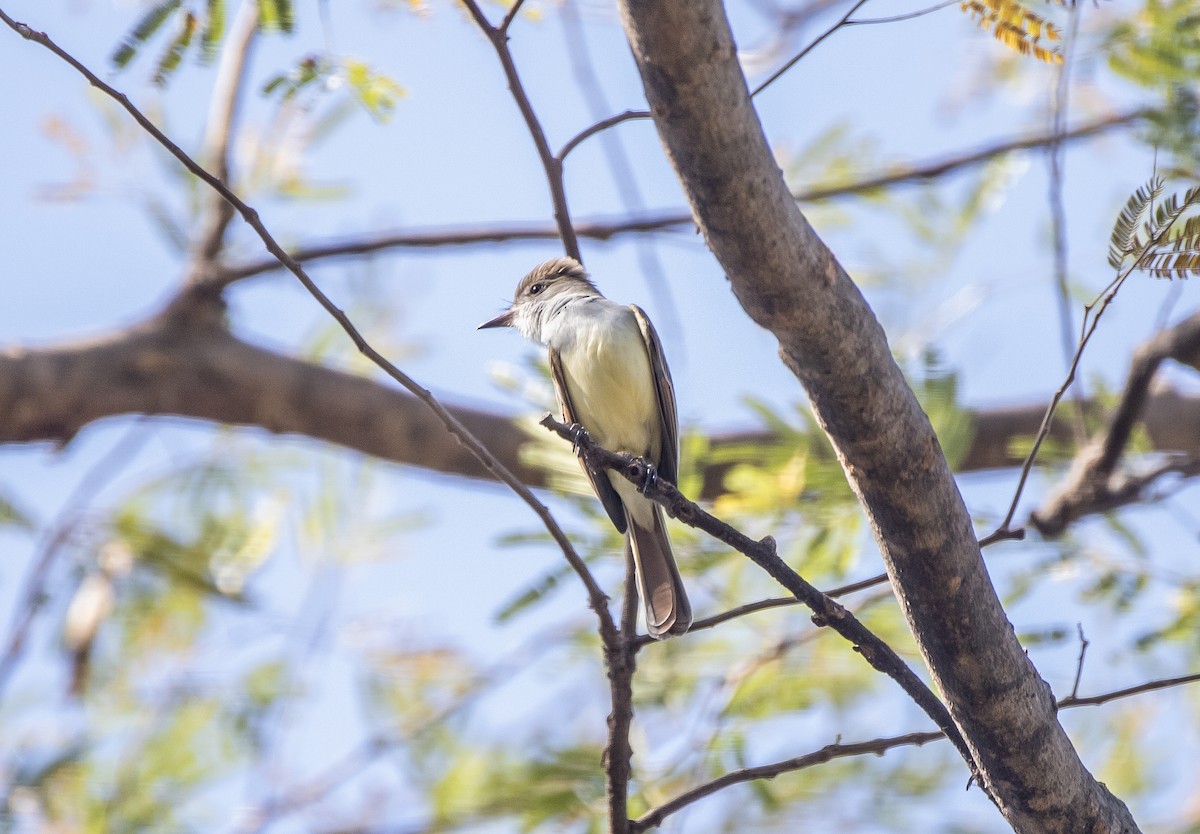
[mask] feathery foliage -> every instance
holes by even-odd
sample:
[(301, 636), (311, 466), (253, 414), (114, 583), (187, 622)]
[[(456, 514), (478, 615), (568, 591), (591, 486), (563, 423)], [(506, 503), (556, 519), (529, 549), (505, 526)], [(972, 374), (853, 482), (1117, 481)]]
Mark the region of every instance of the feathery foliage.
[(1200, 201), (1200, 185), (1172, 195), (1158, 201), (1166, 184), (1156, 176), (1132, 194), (1119, 214), (1110, 237), (1108, 262), (1117, 270), (1127, 263), (1132, 264), (1128, 268), (1146, 271), (1158, 278), (1183, 278), (1200, 273), (1200, 214), (1191, 213)]
[(1045, 63), (1061, 63), (1063, 59), (1060, 50), (1043, 45), (1043, 36), (1046, 42), (1057, 41), (1062, 37), (1055, 25), (1017, 0), (964, 0), (960, 6), (961, 10), (973, 17), (979, 26), (990, 33), (1001, 43), (1023, 55), (1031, 56)]

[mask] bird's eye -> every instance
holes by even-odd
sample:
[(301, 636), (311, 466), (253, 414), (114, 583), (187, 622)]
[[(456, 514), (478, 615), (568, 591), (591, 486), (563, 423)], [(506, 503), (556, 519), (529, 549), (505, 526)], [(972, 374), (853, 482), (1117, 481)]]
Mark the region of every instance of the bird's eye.
[(535, 295), (539, 294), (544, 290), (546, 285), (543, 283), (535, 283), (530, 287), (528, 291), (530, 295)]

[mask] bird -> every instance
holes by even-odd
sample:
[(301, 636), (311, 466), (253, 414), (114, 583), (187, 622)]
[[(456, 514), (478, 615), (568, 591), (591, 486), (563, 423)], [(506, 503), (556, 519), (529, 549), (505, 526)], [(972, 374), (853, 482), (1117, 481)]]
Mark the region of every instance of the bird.
[[(503, 312), (479, 325), (478, 329), (512, 327), (527, 339), (547, 347), (552, 381), (564, 422), (580, 425), (601, 447), (642, 457), (653, 466), (657, 475), (673, 483), (677, 481), (679, 459), (677, 410), (673, 384), (659, 339), (647, 315), (637, 305), (622, 305), (604, 297), (579, 261), (563, 256), (539, 264), (519, 282), (512, 304)], [(624, 477), (608, 470), (590, 467), (581, 459), (583, 471), (615, 527), (624, 534), (634, 560), (638, 591), (644, 606), (647, 633), (661, 640), (685, 633), (692, 622), (691, 606), (671, 548), (661, 508)]]

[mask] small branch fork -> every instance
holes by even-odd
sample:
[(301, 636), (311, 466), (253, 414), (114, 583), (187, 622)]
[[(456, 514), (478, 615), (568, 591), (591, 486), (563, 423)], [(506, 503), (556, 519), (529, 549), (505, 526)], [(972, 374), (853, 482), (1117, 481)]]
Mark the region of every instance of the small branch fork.
[(508, 30), (524, 0), (516, 0), (499, 25), (493, 27), (475, 0), (461, 0), (471, 17), (492, 45), (500, 62), (510, 90), (526, 124), (544, 169), (550, 190), (556, 224), (567, 255), (582, 262), (578, 239), (571, 221), (562, 174), (562, 160), (550, 150), (547, 139), (518, 74), (512, 54), (508, 46)]
[[(1147, 257), (1166, 240), (1174, 226), (1174, 220), (1165, 225), (1146, 242), (1141, 256), (1119, 271), (1116, 276), (1084, 309), (1079, 339), (1066, 376), (1049, 403), (1031, 448), (1024, 462), (1010, 506), (1002, 523), (990, 537), (1014, 537), (1018, 532), (1010, 528), (1027, 480), (1042, 444), (1050, 432), (1057, 407), (1075, 380), (1084, 352), (1105, 312), (1115, 299), (1117, 294), (1132, 273), (1142, 267)], [(1184, 204), (1181, 209), (1187, 209), (1192, 204)]]
[(669, 514), (686, 524), (701, 530), (741, 552), (762, 568), (813, 612), (813, 622), (819, 626), (828, 626), (848, 640), (871, 666), (895, 680), (902, 688), (950, 739), (974, 775), (977, 769), (972, 755), (944, 705), (889, 646), (868, 629), (842, 606), (815, 588), (783, 562), (777, 554), (774, 540), (769, 537), (757, 542), (709, 513), (682, 495), (675, 486), (657, 477), (652, 467), (640, 458), (610, 451), (596, 445), (581, 427), (564, 424), (548, 415), (540, 421), (544, 427), (573, 443), (588, 465), (610, 469), (643, 488), (644, 494), (664, 507)]
[[(853, 743), (834, 743), (807, 754), (778, 762), (732, 771), (686, 791), (630, 822), (629, 834), (639, 834), (660, 825), (668, 817), (693, 803), (729, 786), (759, 779), (772, 779), (780, 775), (823, 764), (838, 758), (863, 755), (882, 755), (892, 749), (903, 746), (920, 746), (945, 737), (943, 733), (937, 731), (917, 732)], [(1092, 696), (1079, 697), (1075, 693), (1056, 702), (1059, 709), (1101, 705), (1111, 701), (1146, 693), (1200, 682), (1200, 673), (1151, 681), (1141, 684)]]
[(1149, 399), (1153, 381), (1161, 364), (1169, 359), (1200, 369), (1200, 313), (1195, 313), (1174, 327), (1161, 331), (1136, 351), (1120, 400), (1102, 433), (1078, 454), (1065, 480), (1045, 504), (1031, 515), (1030, 522), (1044, 536), (1058, 535), (1078, 518), (1095, 512), (1109, 510), (1140, 500), (1148, 487), (1164, 476), (1172, 474), (1188, 477), (1200, 475), (1200, 458), (1187, 454), (1171, 455), (1148, 471), (1136, 474), (1117, 471), (1117, 467)]

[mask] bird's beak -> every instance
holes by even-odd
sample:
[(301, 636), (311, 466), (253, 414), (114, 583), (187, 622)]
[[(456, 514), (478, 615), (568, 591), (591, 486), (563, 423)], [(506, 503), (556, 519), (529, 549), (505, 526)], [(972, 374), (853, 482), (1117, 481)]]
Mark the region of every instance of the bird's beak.
[(490, 319), (479, 325), (476, 329), (485, 329), (512, 326), (515, 313), (514, 308), (509, 309)]

